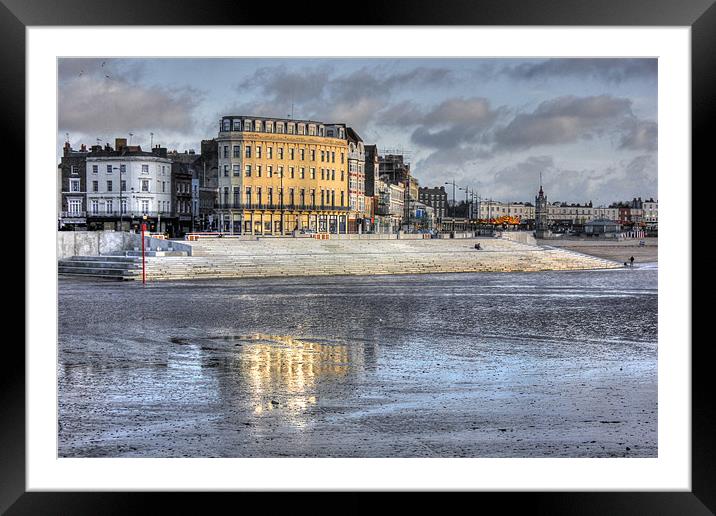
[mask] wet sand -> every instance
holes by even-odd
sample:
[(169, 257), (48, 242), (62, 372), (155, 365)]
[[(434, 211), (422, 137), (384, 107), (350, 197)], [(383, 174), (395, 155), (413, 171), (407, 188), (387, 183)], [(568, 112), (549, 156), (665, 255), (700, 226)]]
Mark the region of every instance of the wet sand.
[(628, 262), (632, 255), (635, 259), (635, 264), (640, 263), (651, 263), (658, 262), (658, 239), (654, 238), (645, 238), (645, 246), (640, 248), (638, 240), (620, 241), (570, 240), (538, 240), (539, 245), (546, 245), (573, 250), (581, 253), (616, 261), (621, 263)]
[(223, 280), (142, 284), (60, 279), (59, 318), (59, 456), (68, 457), (657, 457), (657, 399), (656, 270), (622, 269), (609, 271)]

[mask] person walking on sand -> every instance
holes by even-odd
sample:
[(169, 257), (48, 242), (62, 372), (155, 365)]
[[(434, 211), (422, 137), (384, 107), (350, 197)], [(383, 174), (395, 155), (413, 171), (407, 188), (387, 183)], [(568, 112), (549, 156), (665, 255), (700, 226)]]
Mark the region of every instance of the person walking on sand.
[(630, 263), (631, 267), (633, 267), (634, 259), (634, 258), (632, 255), (630, 258)]

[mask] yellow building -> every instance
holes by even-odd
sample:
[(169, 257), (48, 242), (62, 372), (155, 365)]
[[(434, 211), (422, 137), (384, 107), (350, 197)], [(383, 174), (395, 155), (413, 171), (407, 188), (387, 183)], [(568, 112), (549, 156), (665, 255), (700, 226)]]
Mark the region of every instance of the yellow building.
[(349, 206), (348, 189), (348, 145), (344, 127), (315, 121), (243, 116), (225, 116), (221, 118), (218, 139), (218, 202), (216, 212), (221, 230), (234, 234), (289, 234), (295, 230), (309, 229), (319, 232), (346, 233)]

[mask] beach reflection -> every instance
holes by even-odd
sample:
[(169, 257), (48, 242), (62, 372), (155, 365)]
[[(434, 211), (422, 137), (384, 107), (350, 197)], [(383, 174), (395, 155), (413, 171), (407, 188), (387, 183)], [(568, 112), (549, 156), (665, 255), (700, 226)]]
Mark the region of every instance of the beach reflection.
[(250, 397), (254, 415), (259, 416), (285, 416), (290, 424), (301, 427), (307, 423), (306, 415), (317, 402), (323, 384), (339, 381), (363, 369), (363, 355), (358, 346), (350, 346), (344, 343), (327, 340), (309, 340), (286, 336), (257, 333), (252, 335), (232, 337), (240, 346), (240, 351), (230, 364), (234, 374), (243, 386), (242, 390)]

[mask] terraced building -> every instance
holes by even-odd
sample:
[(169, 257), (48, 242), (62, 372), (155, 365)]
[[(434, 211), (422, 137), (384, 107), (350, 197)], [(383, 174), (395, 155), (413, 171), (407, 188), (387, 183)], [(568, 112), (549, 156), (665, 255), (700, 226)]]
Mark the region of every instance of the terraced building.
[(307, 229), (319, 232), (346, 233), (348, 229), (349, 198), (348, 193), (348, 143), (345, 127), (316, 121), (259, 117), (238, 115), (221, 117), (217, 141), (218, 147), (218, 201), (216, 212), (221, 230), (234, 234), (278, 235)]

